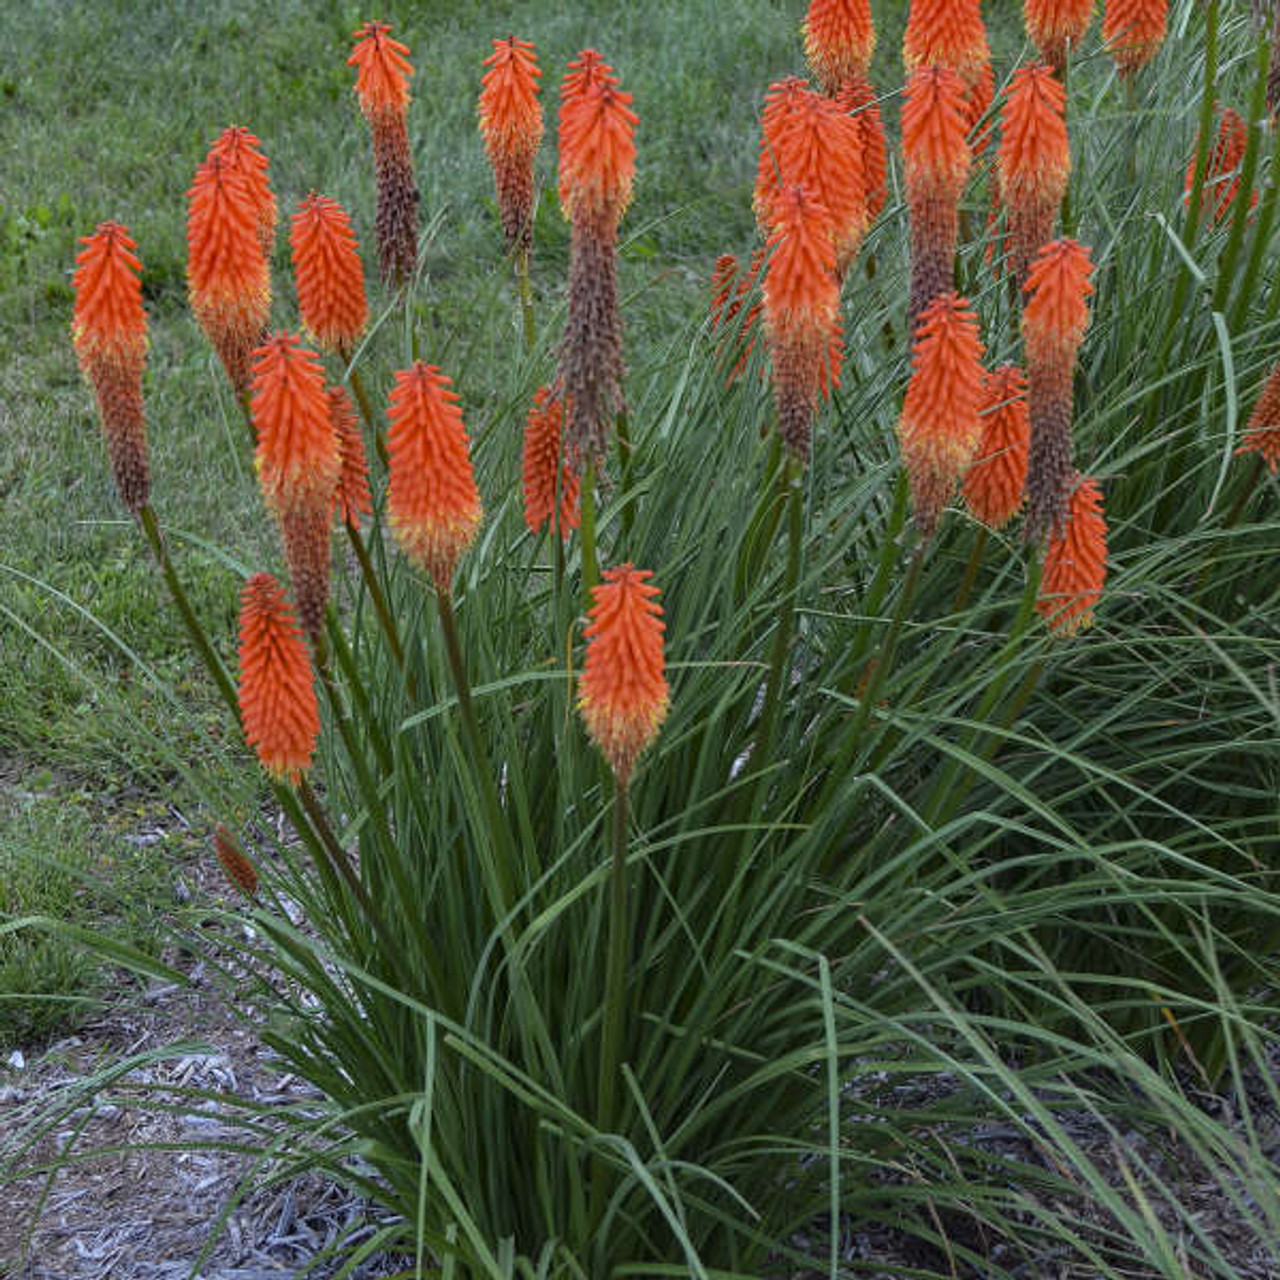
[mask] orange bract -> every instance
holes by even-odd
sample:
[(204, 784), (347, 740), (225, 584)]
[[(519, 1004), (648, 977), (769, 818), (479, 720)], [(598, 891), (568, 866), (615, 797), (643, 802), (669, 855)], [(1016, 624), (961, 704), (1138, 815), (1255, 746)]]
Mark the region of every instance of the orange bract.
[(251, 576), (241, 591), (239, 704), (246, 740), (255, 750), (262, 766), (275, 778), (296, 782), (310, 766), (320, 725), (309, 654), (280, 585), (267, 572)]
[(328, 388), (327, 393), (331, 421), (338, 444), (340, 457), (340, 474), (335, 496), (335, 504), (338, 518), (353, 528), (359, 528), (361, 515), (372, 514), (372, 500), (368, 480), (368, 468), (363, 438), (355, 410), (345, 389), (338, 386)]
[(324, 372), (315, 353), (303, 347), (298, 336), (280, 331), (254, 353), (251, 414), (258, 441), (255, 460), (263, 495), (268, 507), (278, 514), (300, 508), (322, 511), (328, 518), (341, 472), (341, 459), (325, 387)]
[(593, 588), (594, 607), (590, 610), (584, 667), (580, 682), (579, 707), (589, 734), (609, 763), (620, 786), (626, 786), (637, 758), (658, 732), (669, 705), (669, 689), (664, 673), (662, 608), (657, 602), (658, 589), (648, 582), (652, 572), (636, 569), (629, 563), (604, 571), (604, 581)]
[(639, 118), (630, 110), (631, 96), (611, 84), (595, 83), (563, 106), (560, 123), (559, 193), (562, 206), (570, 220), (598, 220), (616, 226), (631, 199), (636, 153), (633, 132)]
[(358, 67), (355, 91), (359, 98), (362, 112), (370, 119), (385, 114), (404, 114), (410, 101), (409, 80), (415, 72), (408, 60), (408, 47), (390, 36), (391, 24), (370, 20), (352, 35), (356, 42), (346, 64)]
[(983, 382), (983, 346), (979, 336), (978, 321), (967, 300), (950, 292), (937, 296), (922, 313), (916, 335), (912, 373), (898, 425), (899, 442), (910, 481), (915, 519), (923, 539), (932, 537), (942, 513), (973, 458), (982, 434), (981, 410)]
[(849, 79), (866, 76), (875, 49), (875, 30), (868, 0), (811, 0), (803, 26), (806, 57), (814, 74), (827, 93), (835, 95)]
[(969, 172), (970, 152), (966, 142), (967, 124), (963, 86), (956, 72), (934, 65), (914, 72), (909, 77), (902, 115), (902, 139), (908, 198), (925, 194), (954, 201), (959, 199)]
[(1088, 297), (1094, 292), (1090, 279), (1093, 269), (1088, 249), (1072, 239), (1063, 238), (1044, 245), (1030, 267), (1024, 289), (1027, 296), (1022, 317), (1022, 325), (1029, 361), (1034, 363), (1067, 360), (1072, 363), (1089, 321)]
[(312, 191), (299, 205), (291, 225), (290, 241), (302, 323), (321, 347), (349, 356), (367, 325), (368, 315), (363, 268), (348, 215), (337, 202)]
[[(1207, 157), (1202, 184), (1202, 211), (1207, 205), (1213, 222), (1219, 221), (1228, 214), (1240, 187), (1240, 170), (1247, 147), (1248, 127), (1244, 120), (1231, 107), (1223, 107), (1216, 138)], [(1189, 203), (1194, 187), (1198, 148), (1198, 143), (1187, 167), (1184, 186), (1184, 202)], [(1257, 195), (1255, 191), (1251, 195), (1251, 207), (1256, 203)]]
[(1076, 474), (1066, 522), (1060, 532), (1051, 537), (1045, 557), (1036, 607), (1053, 632), (1069, 636), (1092, 624), (1094, 608), (1100, 599), (1105, 581), (1107, 564), (1107, 528), (1103, 514), (1101, 493), (1096, 481)]
[(277, 204), (269, 184), (269, 161), (260, 149), (260, 141), (248, 128), (241, 126), (227, 127), (210, 147), (209, 156), (218, 156), (227, 168), (243, 176), (247, 195), (255, 211), (258, 233), (264, 255), (269, 258), (272, 250), (277, 219)]
[(1059, 71), (1064, 68), (1067, 50), (1078, 46), (1089, 27), (1095, 0), (1024, 0), (1025, 24), (1029, 38), (1038, 48), (1043, 58)]
[(1273, 474), (1280, 468), (1280, 362), (1272, 369), (1257, 403), (1250, 417), (1244, 443), (1236, 450), (1237, 454), (1256, 452), (1261, 456)]
[(537, 96), (540, 71), (535, 61), (533, 43), (511, 37), (493, 40), (494, 51), (483, 64), (490, 68), (483, 77), (478, 107), (481, 133), (494, 176), (500, 214), (509, 245), (527, 249), (530, 241), (534, 188), (534, 162), (543, 134), (543, 115)]
[(805, 187), (791, 186), (774, 202), (775, 220), (763, 288), (765, 328), (773, 360), (773, 376), (780, 434), (794, 456), (807, 459), (812, 418), (820, 395), (833, 383), (838, 384), (842, 351), (838, 285), (835, 274), (835, 255), (827, 210)]
[(1022, 505), (1028, 465), (1029, 421), (1025, 375), (1017, 366), (1006, 364), (986, 377), (979, 411), (982, 424), (982, 436), (973, 462), (964, 478), (963, 491), (966, 503), (977, 519), (992, 528), (999, 529), (1010, 521)]
[(1106, 0), (1102, 26), (1103, 40), (1122, 75), (1133, 74), (1153, 59), (1164, 40), (1167, 20), (1167, 0)]
[(977, 83), (990, 56), (985, 27), (982, 20), (979, 0), (912, 0), (903, 45), (903, 60), (908, 71), (935, 66), (955, 70), (961, 77), (968, 89)]
[(563, 123), (564, 113), (594, 85), (617, 86), (619, 82), (616, 72), (603, 58), (599, 52), (591, 47), (581, 50), (576, 59), (571, 60), (568, 64), (569, 69), (561, 83), (561, 123)]
[(538, 532), (547, 524), (556, 508), (557, 480), (559, 484), (560, 496), (557, 524), (561, 537), (566, 538), (580, 523), (580, 479), (566, 460), (562, 432), (563, 407), (560, 400), (553, 397), (551, 389), (544, 386), (537, 391), (533, 404), (528, 411), (523, 453), (523, 488), (526, 525), (533, 532)]
[(389, 511), (394, 532), (406, 555), (430, 574), (438, 590), (449, 591), (458, 560), (476, 536), (483, 512), (474, 479), (463, 418), (449, 379), (436, 366), (420, 361), (407, 370), (396, 372), (389, 408)]
[(135, 253), (136, 245), (125, 226), (112, 220), (99, 223), (92, 236), (82, 238), (72, 285), (75, 296), (71, 328), (74, 348), (83, 374), (95, 390), (100, 419), (116, 486), (122, 503), (136, 513), (146, 504), (149, 492), (149, 468), (142, 388), (147, 339), (147, 319), (142, 303), (140, 276), (141, 265)]
[(888, 159), (887, 141), (878, 99), (874, 88), (866, 79), (854, 77), (845, 82), (838, 96), (839, 106), (849, 114), (859, 134), (858, 150), (861, 157), (868, 219), (873, 221), (882, 210), (887, 199)]

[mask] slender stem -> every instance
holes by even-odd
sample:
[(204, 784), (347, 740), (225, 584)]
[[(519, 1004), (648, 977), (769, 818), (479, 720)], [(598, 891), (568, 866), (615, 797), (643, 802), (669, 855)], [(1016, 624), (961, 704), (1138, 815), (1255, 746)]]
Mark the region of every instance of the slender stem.
[(596, 495), (595, 491), (596, 473), (595, 462), (588, 462), (581, 477), (580, 502), (582, 554), (582, 590), (584, 611), (589, 610), (593, 603), (592, 591), (600, 581), (596, 547)]
[(532, 352), (536, 344), (536, 320), (533, 302), (530, 277), (530, 252), (528, 246), (517, 251), (515, 262), (522, 315), (524, 344), (526, 352)]
[[(617, 1083), (626, 1021), (626, 981), (630, 938), (627, 908), (628, 780), (623, 777), (616, 780), (612, 836), (612, 855), (609, 896), (609, 936), (597, 1097), (597, 1129), (602, 1135), (611, 1132), (615, 1124)], [(606, 1182), (602, 1161), (597, 1161), (593, 1182), (593, 1220), (598, 1222), (603, 1209)]]
[(629, 541), (634, 519), (634, 511), (629, 500), (634, 452), (630, 432), (628, 415), (624, 412), (618, 415), (616, 422), (616, 430), (620, 460), (620, 479), (621, 521), (623, 548), (629, 547)]
[(965, 574), (952, 605), (952, 613), (959, 613), (967, 603), (982, 560), (989, 535), (988, 527), (983, 525), (974, 540)]
[(230, 676), (221, 660), (215, 652), (196, 616), (171, 560), (153, 509), (146, 503), (138, 513), (139, 523), (150, 546), (190, 638), (206, 668), (216, 683), (226, 704), (239, 724), (240, 716), (238, 696)]
[(351, 650), (342, 631), (336, 610), (331, 602), (327, 612), (327, 636), (339, 666), (356, 702), (357, 710), (363, 724), (367, 727), (381, 771), (385, 774), (390, 774), (394, 767), (392, 754), (380, 724), (374, 716), (370, 699)]
[[(349, 541), (353, 549), (372, 603), (396, 664), (402, 671), (406, 671), (405, 655), (391, 611), (365, 544), (359, 530), (344, 522)], [(406, 672), (411, 695), (416, 700), (417, 696), (413, 672)]]
[(389, 464), (389, 456), (384, 435), (358, 369), (349, 363), (348, 368), (348, 377), (362, 416), (373, 437), (378, 455), (385, 469)]

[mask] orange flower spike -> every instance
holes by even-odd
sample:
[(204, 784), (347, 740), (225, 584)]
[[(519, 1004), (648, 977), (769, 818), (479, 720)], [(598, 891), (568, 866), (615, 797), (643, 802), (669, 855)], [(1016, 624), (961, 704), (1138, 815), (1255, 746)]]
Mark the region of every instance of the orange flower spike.
[(585, 632), (587, 642), (578, 703), (588, 734), (607, 760), (620, 787), (627, 786), (636, 761), (657, 734), (669, 707), (669, 690), (664, 671), (662, 608), (657, 601), (660, 591), (647, 580), (653, 575), (628, 563), (604, 571), (604, 581), (593, 588), (594, 603)]
[(980, 0), (911, 0), (909, 16), (904, 36), (903, 59), (908, 72), (935, 66), (958, 72), (967, 90), (979, 82), (984, 67), (990, 63), (989, 43), (980, 10)]
[(767, 238), (772, 228), (774, 201), (787, 183), (783, 171), (785, 138), (802, 113), (807, 100), (816, 96), (806, 82), (793, 75), (771, 84), (766, 94), (761, 123), (762, 128), (757, 177), (753, 198), (753, 206), (760, 229)]
[(740, 303), (731, 301), (738, 274), (738, 261), (731, 253), (718, 256), (714, 265), (711, 280), (710, 322), (713, 330), (732, 321), (740, 309)]
[(375, 230), (381, 279), (399, 285), (411, 276), (417, 261), (417, 212), (420, 196), (414, 176), (407, 126), (407, 111), (410, 99), (409, 80), (413, 73), (406, 46), (390, 37), (388, 23), (368, 22), (355, 35), (356, 43), (347, 64), (358, 67), (355, 90), (364, 116), (369, 123), (374, 154), (377, 195)]
[(974, 84), (968, 91), (966, 97), (966, 128), (973, 155), (977, 157), (986, 153), (992, 140), (993, 130), (988, 114), (994, 101), (995, 89), (994, 72), (989, 61), (984, 63)]
[(309, 653), (281, 587), (270, 574), (260, 573), (248, 579), (241, 591), (239, 704), (245, 736), (265, 770), (277, 779), (297, 782), (310, 767), (320, 727), (320, 722)]
[(913, 333), (921, 312), (936, 295), (951, 291), (954, 286), (953, 268), (958, 234), (958, 206), (970, 169), (970, 152), (966, 142), (967, 127), (962, 83), (957, 73), (935, 66), (911, 73), (902, 114), (902, 130), (906, 193), (909, 213), (912, 275), (908, 317)]
[(475, 483), (463, 418), (449, 378), (435, 366), (419, 361), (407, 370), (396, 373), (388, 414), (390, 425), (387, 441), (390, 462), (389, 507), (394, 533), (406, 555), (430, 574), (438, 591), (449, 592), (458, 560), (475, 538), (483, 513)]
[(269, 174), (269, 159), (260, 151), (261, 142), (250, 130), (242, 126), (233, 126), (224, 130), (210, 148), (209, 155), (217, 155), (227, 167), (243, 177), (248, 197), (255, 211), (258, 233), (264, 255), (269, 261), (273, 250), (278, 211), (276, 201), (270, 187)]
[(1094, 608), (1101, 598), (1107, 572), (1107, 528), (1102, 509), (1102, 497), (1096, 481), (1075, 473), (1072, 478), (1072, 489), (1067, 517), (1061, 531), (1051, 538), (1045, 556), (1036, 608), (1055, 634), (1070, 636), (1092, 624)]
[(837, 276), (842, 277), (856, 254), (870, 222), (867, 204), (867, 184), (861, 158), (862, 131), (835, 101), (812, 93), (805, 93), (791, 123), (779, 139), (778, 146), (781, 173), (785, 186), (800, 185), (810, 189), (831, 217)]
[(257, 870), (224, 824), (218, 823), (215, 831), (213, 841), (216, 856), (230, 884), (249, 898), (257, 896), (258, 878)]
[(1073, 240), (1061, 239), (1044, 246), (1031, 267), (1024, 287), (1025, 299), (1022, 322), (1028, 372), (1031, 439), (1027, 489), (1028, 495), (1027, 540), (1040, 542), (1057, 532), (1066, 518), (1072, 478), (1071, 447), (1074, 371), (1079, 348), (1089, 321), (1088, 298), (1093, 291), (1090, 279), (1093, 269), (1088, 250)]
[(872, 221), (880, 214), (887, 200), (888, 184), (888, 150), (886, 136), (876, 91), (866, 79), (856, 77), (846, 81), (837, 99), (842, 109), (849, 114), (859, 132), (859, 152), (862, 162), (868, 220)]
[(188, 194), (188, 290), (194, 316), (218, 354), (238, 394), (243, 395), (249, 390), (251, 351), (262, 342), (270, 311), (271, 299), (269, 268), (257, 231), (256, 214), (242, 175), (214, 155), (200, 166)]
[[(1221, 112), (1216, 139), (1207, 159), (1202, 186), (1203, 197), (1210, 209), (1213, 222), (1219, 222), (1228, 214), (1240, 187), (1240, 170), (1247, 147), (1248, 129), (1244, 120), (1232, 108), (1224, 107)], [(1189, 204), (1195, 180), (1197, 144), (1186, 170), (1184, 189), (1184, 203)], [(1256, 203), (1258, 193), (1252, 192), (1251, 207)]]
[(830, 384), (838, 385), (842, 351), (839, 294), (829, 216), (820, 202), (805, 187), (790, 186), (775, 203), (776, 221), (763, 285), (765, 330), (772, 356), (774, 389), (780, 435), (793, 456), (804, 462), (809, 454), (812, 421), (820, 396), (826, 394)]
[(1024, 0), (1024, 15), (1027, 34), (1040, 51), (1042, 57), (1060, 74), (1065, 68), (1068, 50), (1078, 47), (1090, 25), (1095, 0)]
[(563, 539), (580, 524), (580, 479), (569, 465), (565, 456), (562, 433), (563, 408), (561, 402), (553, 397), (550, 388), (544, 386), (537, 391), (533, 404), (528, 411), (523, 453), (523, 486), (526, 523), (531, 532), (537, 533), (547, 524), (556, 508), (557, 477), (559, 479), (560, 501), (557, 525)]
[(828, 95), (835, 95), (849, 79), (866, 77), (874, 53), (876, 37), (869, 0), (810, 0), (803, 28), (806, 58), (815, 77)]
[(534, 197), (534, 162), (544, 131), (542, 108), (538, 100), (538, 79), (543, 75), (536, 62), (533, 43), (511, 36), (493, 40), (493, 52), (482, 64), (490, 69), (484, 74), (478, 107), (481, 133), (493, 173), (503, 231), (510, 248), (526, 251), (530, 248)]
[(363, 268), (348, 215), (337, 202), (312, 191), (299, 205), (291, 224), (290, 243), (302, 323), (322, 349), (333, 351), (348, 359), (368, 324), (368, 311)]
[(588, 90), (596, 84), (616, 87), (619, 82), (617, 74), (596, 49), (586, 48), (579, 53), (578, 57), (568, 63), (568, 71), (562, 81), (561, 96), (560, 127), (563, 127), (565, 112), (584, 97)]
[(372, 499), (368, 481), (368, 469), (364, 443), (357, 414), (344, 387), (329, 387), (326, 392), (332, 426), (338, 442), (340, 461), (339, 479), (335, 494), (335, 505), (338, 518), (353, 529), (359, 529), (361, 515), (372, 514)]
[(1065, 117), (1065, 90), (1047, 65), (1020, 68), (1012, 77), (1001, 119), (1001, 139), (997, 162), (1001, 198), (1008, 215), (1011, 267), (1017, 282), (1023, 282), (1034, 254), (1053, 237), (1055, 223), (1067, 186), (1071, 160)]
[(92, 236), (81, 238), (72, 285), (75, 296), (71, 328), (73, 343), (82, 373), (95, 391), (104, 438), (118, 494), (126, 508), (135, 513), (147, 504), (149, 493), (149, 466), (142, 386), (147, 340), (147, 318), (142, 302), (139, 260), (135, 254), (136, 244), (125, 226), (112, 220), (99, 223)]
[(1168, 6), (1167, 0), (1106, 0), (1102, 24), (1103, 40), (1122, 76), (1134, 74), (1148, 64), (1158, 52), (1165, 38)]
[(1005, 365), (988, 375), (985, 380), (980, 408), (982, 435), (974, 460), (963, 481), (963, 492), (967, 506), (978, 520), (993, 529), (1001, 529), (1016, 515), (1023, 502), (1028, 462), (1029, 422), (1025, 376), (1018, 366)]
[(913, 369), (898, 426), (899, 441), (910, 484), (916, 523), (923, 540), (930, 539), (948, 502), (974, 458), (982, 436), (983, 371), (981, 362), (984, 354), (977, 319), (967, 300), (950, 292), (936, 297), (921, 315), (914, 348)]
[(571, 221), (600, 221), (615, 228), (631, 199), (636, 153), (633, 133), (639, 117), (630, 109), (631, 95), (609, 84), (595, 83), (582, 96), (567, 106), (561, 120), (559, 186), (561, 204)]
[(1239, 454), (1257, 452), (1265, 462), (1273, 475), (1280, 469), (1280, 361), (1272, 369), (1262, 392), (1248, 422), (1245, 441), (1235, 452)]

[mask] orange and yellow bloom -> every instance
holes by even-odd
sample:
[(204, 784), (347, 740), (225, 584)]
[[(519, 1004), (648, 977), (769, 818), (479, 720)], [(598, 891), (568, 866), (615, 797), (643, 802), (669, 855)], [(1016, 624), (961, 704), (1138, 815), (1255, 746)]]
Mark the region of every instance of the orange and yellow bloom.
[(97, 226), (92, 236), (81, 238), (72, 283), (75, 299), (71, 328), (73, 343), (82, 373), (95, 391), (101, 423), (117, 491), (126, 508), (135, 513), (148, 503), (149, 468), (142, 385), (147, 343), (147, 321), (142, 302), (139, 261), (135, 242), (124, 225), (106, 220)]
[(986, 376), (979, 412), (982, 424), (982, 436), (973, 462), (965, 476), (962, 487), (966, 503), (975, 518), (992, 529), (1001, 529), (1016, 515), (1023, 503), (1027, 471), (1030, 429), (1025, 375), (1016, 365), (1004, 365)]
[(543, 72), (537, 67), (533, 43), (512, 36), (493, 40), (493, 52), (482, 64), (490, 69), (483, 75), (478, 107), (481, 134), (494, 177), (500, 216), (509, 248), (527, 252), (531, 242), (534, 195), (534, 164), (544, 131), (542, 108), (538, 100), (538, 80)]
[(1094, 608), (1102, 596), (1107, 570), (1107, 528), (1102, 509), (1102, 498), (1096, 480), (1073, 474), (1067, 517), (1061, 529), (1051, 537), (1046, 553), (1036, 607), (1053, 632), (1067, 637), (1092, 624)]
[(300, 202), (291, 224), (290, 244), (302, 324), (321, 347), (349, 359), (368, 323), (368, 311), (363, 268), (349, 217), (339, 203), (313, 191)]
[(273, 248), (278, 214), (276, 201), (270, 187), (268, 158), (262, 153), (260, 140), (245, 126), (234, 126), (226, 128), (210, 147), (209, 156), (217, 156), (226, 168), (243, 177), (246, 194), (255, 213), (257, 231), (264, 256), (269, 262)]
[(942, 513), (971, 464), (982, 437), (983, 353), (977, 318), (968, 301), (950, 292), (935, 297), (920, 317), (913, 354), (913, 370), (898, 425), (898, 436), (904, 464), (907, 469), (916, 524), (923, 540), (932, 538)]
[(1095, 0), (1024, 0), (1024, 16), (1028, 36), (1040, 51), (1042, 57), (1059, 73), (1065, 68), (1068, 51), (1079, 46), (1090, 24)]
[(621, 788), (627, 785), (637, 759), (655, 737), (668, 711), (669, 691), (664, 671), (662, 608), (657, 600), (660, 591), (647, 580), (653, 575), (628, 563), (604, 571), (604, 581), (593, 588), (593, 606), (586, 632), (586, 654), (580, 684), (579, 708), (589, 734), (611, 767)]
[(452, 390), (450, 379), (435, 366), (421, 361), (395, 375), (388, 414), (390, 425), (387, 441), (390, 464), (388, 504), (393, 531), (405, 554), (430, 575), (438, 591), (449, 592), (459, 558), (474, 540), (483, 515), (468, 448), (468, 441), (457, 394)]
[(264, 769), (276, 779), (297, 782), (310, 767), (320, 727), (310, 656), (283, 591), (271, 574), (257, 573), (242, 587), (239, 638), (240, 677), (238, 701), (246, 740), (255, 751)]
[(876, 38), (869, 0), (811, 0), (803, 25), (805, 53), (811, 69), (826, 93), (834, 96), (850, 79), (867, 77), (874, 51)]

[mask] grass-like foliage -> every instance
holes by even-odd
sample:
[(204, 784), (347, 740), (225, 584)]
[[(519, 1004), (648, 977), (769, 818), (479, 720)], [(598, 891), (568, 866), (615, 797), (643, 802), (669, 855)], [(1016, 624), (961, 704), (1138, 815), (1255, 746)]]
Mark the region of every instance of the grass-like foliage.
[[(268, 841), (261, 825), (225, 814), (261, 883), (210, 951), (246, 1017), (325, 1101), (285, 1117), (242, 1111), (276, 1178), (318, 1164), (362, 1189), (397, 1215), (359, 1249), (404, 1248), (407, 1273), (478, 1276), (760, 1276), (808, 1266), (853, 1275), (840, 1238), (849, 1225), (886, 1224), (917, 1240), (913, 1275), (1028, 1276), (1055, 1251), (1091, 1276), (1234, 1274), (1167, 1171), (1122, 1150), (1120, 1133), (1166, 1134), (1280, 1267), (1276, 1170), (1248, 1114), (1231, 1127), (1199, 1108), (1196, 1091), (1245, 1090), (1273, 1039), (1280, 729), (1276, 483), (1234, 452), (1276, 341), (1274, 124), (1249, 128), (1239, 197), (1217, 222), (1181, 200), (1188, 158), (1201, 190), (1218, 98), (1264, 122), (1269, 50), (1241, 6), (1179, 2), (1157, 61), (1121, 81), (1092, 33), (1070, 68), (1067, 114), (1073, 165), (1063, 228), (1091, 248), (1094, 295), (1075, 380), (1074, 457), (1105, 491), (1109, 571), (1093, 627), (1054, 635), (1035, 608), (1040, 556), (1012, 529), (993, 535), (954, 505), (928, 543), (913, 528), (895, 431), (907, 382), (907, 212), (894, 159), (888, 202), (843, 285), (843, 379), (817, 418), (806, 466), (778, 443), (765, 340), (744, 307), (718, 332), (666, 275), (651, 229), (687, 216), (644, 195), (644, 149), (665, 146), (637, 88), (641, 172), (622, 233), (622, 312), (644, 315), (626, 343), (628, 414), (584, 488), (584, 527), (560, 548), (523, 522), (520, 447), (528, 406), (555, 369), (566, 310), (563, 233), (547, 191), (533, 234), (535, 336), (526, 334), (497, 219), (488, 215), (490, 270), (464, 273), (481, 300), (457, 326), (439, 304), (431, 238), (405, 288), (375, 290), (372, 334), (329, 374), (364, 395), (375, 512), (338, 554), (328, 621), (313, 643), (325, 728), (307, 783), (273, 785), (297, 838)], [(397, 551), (378, 451), (393, 374), (421, 358), (443, 366), (460, 392), (486, 517), (447, 592)], [(584, 732), (577, 708), (584, 611), (596, 563), (649, 568), (661, 593), (670, 706), (658, 736), (621, 787)], [(957, 284), (977, 310), (988, 366), (1023, 358), (1019, 302), (986, 225), (994, 148), (976, 161), (961, 213)], [(188, 550), (145, 509), (139, 521), (178, 593)], [(427, 191), (431, 235), (447, 241), (461, 216)], [(365, 174), (340, 196), (371, 226), (372, 181)], [(744, 232), (756, 137), (744, 136), (738, 228)], [(420, 173), (447, 162), (410, 115)], [(226, 630), (202, 654), (229, 694)], [(250, 454), (229, 393), (228, 428), (251, 492)], [(1079, 1141), (1081, 1126), (1116, 1140), (1108, 1163)], [(1019, 1140), (998, 1150), (976, 1138), (994, 1120)], [(156, 465), (157, 494), (182, 482)], [(741, 377), (725, 375), (754, 337)]]

